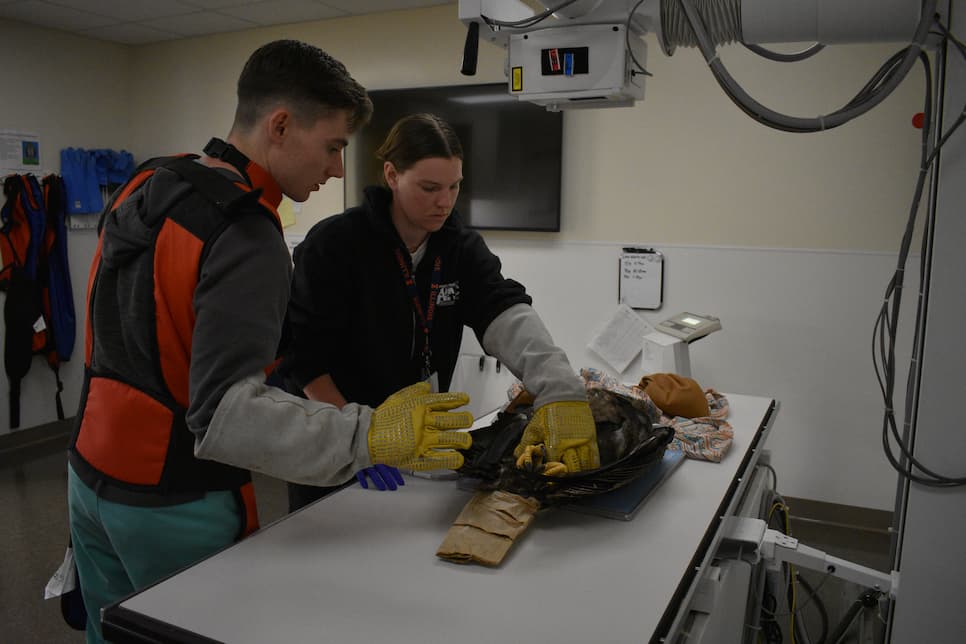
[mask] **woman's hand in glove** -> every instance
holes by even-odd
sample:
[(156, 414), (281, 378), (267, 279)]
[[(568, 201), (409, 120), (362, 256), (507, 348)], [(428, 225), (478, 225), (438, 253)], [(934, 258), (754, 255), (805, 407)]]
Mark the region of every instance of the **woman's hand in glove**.
[[(514, 456), (518, 458), (517, 467), (524, 467), (532, 456), (534, 446), (542, 446), (546, 453), (545, 458), (550, 474), (572, 473), (595, 469), (600, 466), (596, 434), (596, 427), (590, 407), (586, 401), (561, 401), (544, 405), (538, 409), (525, 429), (520, 441), (514, 452)], [(551, 466), (553, 463), (562, 463), (566, 470)]]

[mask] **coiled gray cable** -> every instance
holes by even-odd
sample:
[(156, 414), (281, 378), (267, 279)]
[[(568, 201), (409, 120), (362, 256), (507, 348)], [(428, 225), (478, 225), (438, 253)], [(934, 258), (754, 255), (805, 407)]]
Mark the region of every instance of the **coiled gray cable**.
[[(728, 44), (741, 41), (742, 36), (741, 23), (741, 0), (696, 0), (694, 4), (705, 22), (705, 27), (710, 41), (716, 45)], [(676, 0), (661, 0), (661, 20), (665, 48), (670, 55), (677, 46), (688, 47), (698, 47), (700, 43), (681, 3)]]

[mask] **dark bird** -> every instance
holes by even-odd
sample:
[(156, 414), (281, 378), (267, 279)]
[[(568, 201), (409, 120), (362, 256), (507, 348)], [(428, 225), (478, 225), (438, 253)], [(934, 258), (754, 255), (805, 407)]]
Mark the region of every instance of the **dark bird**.
[(673, 437), (673, 429), (653, 424), (660, 414), (648, 401), (637, 400), (602, 389), (589, 389), (588, 399), (595, 422), (601, 466), (597, 469), (553, 476), (546, 475), (540, 457), (534, 459), (530, 468), (519, 468), (513, 451), (533, 413), (532, 400), (525, 404), (512, 404), (488, 427), (474, 430), (472, 447), (464, 451), (464, 464), (459, 470), (459, 487), (477, 491), (453, 523), (436, 553), (441, 558), (457, 563), (478, 563), (490, 566), (499, 565), (516, 539), (526, 531), (540, 509), (573, 501), (617, 489), (641, 476), (662, 459), (666, 447)]
[(490, 426), (473, 431), (473, 445), (464, 452), (464, 465), (457, 471), (461, 478), (460, 487), (465, 489), (502, 490), (536, 499), (544, 506), (567, 502), (586, 496), (606, 492), (625, 485), (644, 473), (662, 458), (666, 447), (673, 437), (673, 429), (655, 424), (655, 411), (645, 401), (637, 400), (603, 389), (589, 389), (588, 400), (595, 420), (601, 468), (558, 476), (546, 476), (541, 469), (543, 464), (536, 460), (533, 469), (518, 468), (513, 452), (533, 412), (529, 404), (510, 405)]

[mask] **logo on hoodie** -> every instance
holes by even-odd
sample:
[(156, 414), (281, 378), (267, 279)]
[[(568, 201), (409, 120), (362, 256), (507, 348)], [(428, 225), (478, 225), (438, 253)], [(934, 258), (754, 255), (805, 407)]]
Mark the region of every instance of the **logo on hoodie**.
[(456, 304), (459, 300), (460, 290), (459, 281), (446, 284), (440, 284), (436, 300), (436, 306), (451, 306)]

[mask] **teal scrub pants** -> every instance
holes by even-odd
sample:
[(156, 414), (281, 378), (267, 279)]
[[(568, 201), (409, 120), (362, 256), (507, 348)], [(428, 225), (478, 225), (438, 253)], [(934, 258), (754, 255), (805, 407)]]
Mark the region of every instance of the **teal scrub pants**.
[(242, 510), (232, 491), (210, 492), (201, 499), (183, 504), (160, 507), (141, 507), (115, 503), (99, 498), (68, 465), (68, 501), (71, 534), (80, 585), (88, 616), (86, 636), (88, 644), (103, 643), (100, 620), (101, 609), (233, 543), (239, 534)]

